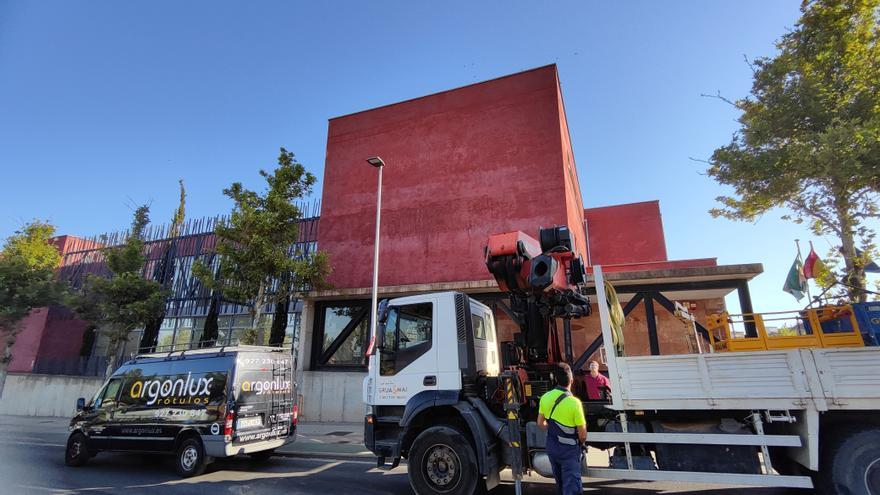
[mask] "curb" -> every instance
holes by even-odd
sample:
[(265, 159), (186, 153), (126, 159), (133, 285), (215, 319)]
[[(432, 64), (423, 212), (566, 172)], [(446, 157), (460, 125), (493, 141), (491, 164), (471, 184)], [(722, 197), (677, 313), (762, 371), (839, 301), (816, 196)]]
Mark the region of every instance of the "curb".
[(350, 460), (371, 460), (375, 461), (376, 457), (371, 454), (344, 453), (336, 452), (305, 451), (293, 452), (280, 452), (276, 451), (273, 456), (278, 457), (301, 458), (324, 458)]

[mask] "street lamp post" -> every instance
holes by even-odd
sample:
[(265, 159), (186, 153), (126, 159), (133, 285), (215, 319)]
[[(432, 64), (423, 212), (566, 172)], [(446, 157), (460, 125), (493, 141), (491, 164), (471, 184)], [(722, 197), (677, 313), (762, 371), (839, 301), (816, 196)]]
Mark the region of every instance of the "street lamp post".
[(374, 249), (371, 311), (370, 326), (370, 336), (371, 348), (377, 341), (377, 304), (378, 282), (379, 249), (380, 235), (380, 222), (381, 204), (382, 182), (382, 174), (385, 163), (380, 157), (377, 156), (366, 159), (371, 166), (378, 168), (378, 183), (376, 213)]

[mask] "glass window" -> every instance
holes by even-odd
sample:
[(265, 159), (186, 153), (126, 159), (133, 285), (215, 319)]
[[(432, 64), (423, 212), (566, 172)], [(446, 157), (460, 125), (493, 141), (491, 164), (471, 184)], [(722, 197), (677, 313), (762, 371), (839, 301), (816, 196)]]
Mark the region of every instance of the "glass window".
[(201, 340), (206, 319), (205, 317), (200, 317), (196, 318), (193, 318), (193, 323), (192, 342), (200, 342)]
[(431, 303), (423, 303), (410, 305), (400, 307), (398, 312), (399, 330), (399, 338), (398, 349), (406, 349), (426, 342), (430, 342), (432, 330), (432, 307)]
[(352, 321), (356, 317), (362, 316), (364, 309), (359, 307), (345, 306), (330, 306), (325, 309), (324, 318), (322, 351), (327, 351), (331, 345), (340, 335)]
[[(364, 356), (369, 329), (369, 317), (366, 303), (361, 301), (351, 302), (347, 301), (343, 303), (328, 303), (318, 306), (316, 313), (315, 338), (313, 346), (313, 366), (366, 366), (366, 360)], [(295, 327), (291, 328), (291, 324), (295, 325), (296, 321), (289, 321), (288, 330), (292, 338)]]
[(177, 322), (177, 318), (165, 318), (162, 322), (159, 332), (157, 342), (157, 350), (162, 351), (171, 351), (174, 341), (174, 332)]
[(327, 365), (365, 365), (366, 363), (364, 342), (369, 329), (368, 321), (365, 317), (360, 323), (358, 323), (348, 336), (326, 361)]
[(491, 315), (487, 317), (486, 321), (487, 335), (487, 339), (491, 342), (496, 342), (496, 335), (494, 323), (494, 319)]
[(232, 320), (232, 327), (234, 330), (241, 329), (246, 329), (251, 327), (252, 318), (248, 315), (235, 315)]
[(175, 349), (188, 349), (189, 345), (192, 341), (193, 327), (194, 322), (192, 318), (180, 318), (175, 333), (175, 338), (174, 343)]
[(298, 328), (299, 324), (300, 313), (294, 313), (288, 315), (287, 325), (285, 329), (285, 335), (283, 343), (283, 347), (288, 348), (292, 347), (294, 343), (294, 335)]
[(230, 340), (232, 336), (231, 329), (232, 328), (233, 316), (227, 315), (223, 316), (218, 316), (218, 333), (217, 340), (218, 344), (229, 344)]
[(121, 383), (121, 379), (111, 379), (98, 399), (95, 403), (95, 408), (104, 408), (111, 407), (116, 404), (117, 397)]
[(476, 314), (472, 314), (472, 323), (474, 335), (476, 339), (486, 340), (487, 336), (487, 331), (485, 322), (482, 316)]
[(389, 310), (385, 331), (385, 341), (380, 356), (380, 376), (392, 376), (404, 369), (432, 348), (432, 303), (419, 303), (394, 307)]

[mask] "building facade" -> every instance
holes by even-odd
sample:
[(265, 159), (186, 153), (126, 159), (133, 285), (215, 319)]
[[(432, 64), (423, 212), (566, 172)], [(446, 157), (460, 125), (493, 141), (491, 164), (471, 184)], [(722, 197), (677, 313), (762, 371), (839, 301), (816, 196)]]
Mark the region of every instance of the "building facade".
[[(365, 158), (378, 155), (384, 159), (379, 268), (379, 294), (382, 298), (432, 291), (457, 290), (466, 292), (494, 308), (500, 341), (511, 340), (517, 328), (505, 312), (505, 300), (485, 266), (484, 247), (490, 234), (519, 230), (536, 237), (540, 227), (567, 225), (572, 233), (574, 249), (591, 266), (600, 265), (617, 286), (628, 314), (625, 333), (628, 354), (699, 352), (706, 341), (668, 310), (677, 301), (686, 304), (699, 321), (705, 321), (705, 314), (724, 310), (723, 297), (738, 290), (743, 301), (748, 302), (747, 281), (762, 271), (760, 265), (718, 266), (715, 259), (668, 260), (658, 201), (584, 209), (556, 66), (552, 65), (484, 82), (329, 120), (319, 247), (328, 253), (334, 268), (331, 280), (334, 289), (312, 293), (304, 302), (299, 353), (305, 418), (324, 421), (361, 421), (361, 387), (365, 372), (376, 199), (376, 170), (365, 163)], [(572, 321), (572, 345), (579, 362), (601, 357), (597, 317)]]
[[(320, 217), (309, 218), (302, 242), (328, 253), (333, 271), (329, 279), (332, 289), (313, 292), (290, 307), (290, 339), (299, 371), (301, 413), (307, 421), (362, 421), (362, 384), (366, 369), (376, 196), (377, 171), (364, 160), (378, 154), (384, 161), (379, 267), (380, 298), (451, 289), (465, 292), (493, 307), (500, 341), (512, 340), (517, 327), (507, 315), (506, 301), (485, 266), (484, 247), (490, 234), (519, 230), (536, 238), (539, 228), (566, 225), (572, 233), (574, 249), (587, 262), (588, 270), (599, 264), (617, 288), (628, 319), (624, 330), (627, 355), (701, 352), (706, 344), (701, 326), (706, 314), (724, 310), (724, 296), (737, 291), (744, 311), (750, 310), (747, 282), (762, 271), (760, 264), (719, 266), (714, 258), (668, 260), (659, 201), (652, 201), (585, 209), (556, 68), (552, 65), (329, 120)], [(197, 340), (211, 309), (212, 296), (186, 275), (193, 259), (212, 257), (210, 227), (192, 232), (194, 246), (173, 248), (174, 270), (156, 260), (144, 275), (160, 271), (173, 290), (159, 338), (173, 343)], [(29, 317), (28, 343), (14, 363), (29, 371), (62, 339), (51, 310)], [(597, 317), (572, 321), (572, 361), (580, 365), (602, 356)], [(219, 310), (227, 336), (234, 336), (244, 323), (241, 308), (227, 307)], [(66, 253), (62, 274), (92, 266), (87, 254)], [(155, 241), (155, 260), (168, 259), (169, 239), (160, 235)], [(697, 325), (687, 324), (674, 315), (676, 301), (697, 317)], [(73, 346), (78, 330), (72, 330), (68, 348)], [(34, 357), (28, 370), (28, 352)]]

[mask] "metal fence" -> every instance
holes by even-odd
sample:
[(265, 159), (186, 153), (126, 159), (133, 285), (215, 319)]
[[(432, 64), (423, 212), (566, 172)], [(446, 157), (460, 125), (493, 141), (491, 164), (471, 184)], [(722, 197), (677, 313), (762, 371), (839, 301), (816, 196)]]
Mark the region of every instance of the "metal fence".
[[(211, 311), (212, 300), (219, 315), (244, 315), (248, 310), (243, 306), (224, 300), (208, 288), (191, 272), (196, 261), (216, 267), (219, 261), (215, 253), (216, 239), (214, 232), (217, 226), (229, 220), (226, 215), (188, 220), (180, 225), (149, 225), (143, 234), (145, 261), (143, 277), (159, 282), (170, 294), (166, 301), (165, 318), (203, 318)], [(62, 262), (58, 271), (58, 278), (74, 289), (82, 288), (89, 276), (110, 277), (105, 256), (106, 250), (123, 244), (131, 234), (128, 230), (85, 238), (68, 238), (63, 248)], [(104, 375), (107, 359), (93, 355), (87, 358), (38, 358), (33, 369), (35, 373), (99, 376)], [(316, 201), (296, 204), (301, 213), (299, 239), (290, 249), (290, 257), (303, 257), (316, 252), (320, 202)], [(267, 305), (264, 309), (265, 314), (272, 315), (274, 308)], [(297, 301), (291, 301), (291, 311), (298, 307)], [(292, 320), (298, 322), (298, 315), (291, 313)]]

